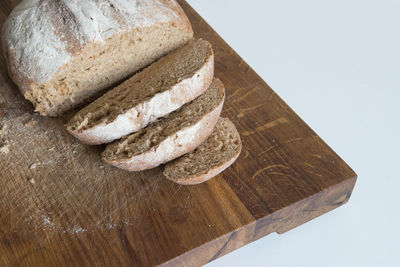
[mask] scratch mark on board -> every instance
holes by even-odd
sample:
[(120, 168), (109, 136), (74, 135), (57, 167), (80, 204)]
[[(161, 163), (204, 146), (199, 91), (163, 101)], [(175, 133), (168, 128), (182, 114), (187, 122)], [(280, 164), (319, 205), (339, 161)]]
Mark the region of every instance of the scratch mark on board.
[(238, 88), (240, 89), (234, 90), (236, 91), (232, 94), (226, 97), (227, 101), (228, 100), (234, 97), (238, 94), (244, 89), (242, 88)]
[(169, 197), (169, 203), (177, 193), (182, 187), (182, 185), (179, 185), (178, 189)]
[(233, 110), (233, 108), (231, 107), (227, 107), (229, 108), (223, 109), (223, 112), (227, 112)]
[(246, 98), (251, 94), (257, 90), (257, 87), (256, 87), (252, 89), (247, 92), (243, 95), (236, 99), (230, 102), (232, 103), (236, 103)]
[(274, 96), (276, 95), (275, 91), (274, 90), (268, 98), (268, 101), (271, 101)]
[(287, 174), (280, 172), (268, 172), (269, 175), (276, 175), (287, 176)]
[(311, 168), (315, 168), (313, 165), (307, 162), (304, 162), (304, 166), (305, 165)]
[(291, 139), (287, 141), (286, 140), (286, 144), (288, 144), (293, 142), (300, 141), (304, 140), (304, 138), (295, 138)]
[(254, 130), (249, 131), (245, 131), (241, 133), (244, 136), (249, 136), (254, 134), (258, 132), (263, 130), (272, 128), (280, 124), (284, 123), (288, 123), (288, 121), (287, 119), (282, 117), (282, 118), (277, 119), (273, 121), (266, 123), (263, 125), (259, 126)]
[(310, 172), (310, 173), (315, 175), (319, 177), (323, 177), (324, 176), (316, 172)]
[(255, 177), (259, 175), (261, 173), (265, 171), (267, 171), (274, 168), (284, 168), (289, 169), (289, 167), (281, 164), (272, 164), (274, 165), (270, 165), (259, 170), (253, 175), (251, 179), (255, 179)]
[(239, 118), (241, 118), (245, 116), (243, 115), (247, 112), (258, 109), (258, 108), (262, 107), (262, 104), (257, 105), (252, 107), (242, 109), (238, 115), (236, 116)]
[(274, 145), (270, 147), (263, 151), (258, 154), (258, 156), (260, 156), (264, 154), (269, 152), (269, 151), (273, 150), (278, 147), (278, 145)]
[(245, 159), (249, 157), (249, 153), (248, 149), (243, 149), (245, 150), (245, 154), (243, 158)]

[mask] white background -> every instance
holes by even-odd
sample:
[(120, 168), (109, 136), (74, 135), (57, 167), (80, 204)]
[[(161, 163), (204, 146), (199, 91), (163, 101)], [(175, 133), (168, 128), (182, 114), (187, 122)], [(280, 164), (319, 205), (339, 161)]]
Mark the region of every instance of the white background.
[(283, 235), (272, 234), (214, 261), (208, 266), (335, 266), (400, 266), (400, 155), (400, 4), (400, 0), (278, 0), (189, 0), (189, 2), (205, 19), (247, 62), (359, 175), (352, 197), (346, 205), (301, 226)]

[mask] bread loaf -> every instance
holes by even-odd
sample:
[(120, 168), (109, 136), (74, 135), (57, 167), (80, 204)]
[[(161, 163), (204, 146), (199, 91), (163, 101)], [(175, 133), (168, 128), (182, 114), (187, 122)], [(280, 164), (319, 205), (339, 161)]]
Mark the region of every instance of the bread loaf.
[(177, 183), (184, 185), (192, 185), (202, 183), (216, 176), (230, 166), (237, 158), (241, 152), (242, 144), (240, 136), (233, 123), (228, 119), (224, 118), (220, 118), (217, 123), (210, 137), (195, 150), (165, 165), (163, 173), (166, 178)]
[(196, 40), (162, 58), (95, 101), (76, 114), (67, 125), (67, 130), (82, 142), (93, 145), (107, 143), (139, 130), (159, 118), (164, 116), (196, 98), (208, 88), (212, 82), (214, 70), (214, 59), (211, 45), (205, 40)]
[(7, 62), (9, 74), (24, 96), (32, 102), (38, 112), (43, 115), (55, 116), (80, 104), (86, 99), (103, 89), (115, 84), (164, 55), (188, 42), (193, 36), (192, 28), (182, 9), (175, 0), (27, 0), (23, 0), (12, 12), (4, 24), (2, 34), (3, 51)]
[(139, 171), (156, 167), (163, 163), (170, 161), (193, 150), (208, 138), (217, 122), (221, 112), (224, 101), (225, 94), (223, 84), (215, 78), (209, 89), (202, 95), (190, 103), (160, 120), (151, 124), (138, 132), (127, 136), (121, 140), (108, 145), (102, 156), (104, 161), (110, 164), (123, 169), (131, 171)]

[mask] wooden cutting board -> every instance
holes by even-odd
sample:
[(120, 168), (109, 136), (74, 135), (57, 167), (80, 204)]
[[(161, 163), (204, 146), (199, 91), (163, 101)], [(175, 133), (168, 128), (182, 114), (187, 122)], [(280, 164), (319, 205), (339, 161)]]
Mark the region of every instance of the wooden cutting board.
[[(99, 153), (105, 148), (81, 145), (64, 131), (63, 125), (71, 115), (58, 118), (45, 118), (34, 113), (31, 105), (25, 101), (7, 75), (3, 57), (0, 69), (0, 127), (1, 131), (0, 156), (0, 265), (49, 266), (64, 265), (129, 266), (144, 265), (202, 265), (273, 232), (283, 233), (346, 203), (356, 182), (356, 175), (347, 164), (312, 131), (279, 97), (210, 27), (184, 0), (180, 2), (191, 20), (197, 37), (209, 40), (214, 47), (216, 59), (216, 74), (226, 85), (227, 97), (223, 115), (233, 120), (242, 136), (244, 146), (241, 156), (233, 166), (211, 181), (197, 186), (181, 186), (163, 179), (160, 168), (138, 173), (130, 173), (102, 164)], [(0, 5), (0, 25), (19, 1), (1, 0)]]

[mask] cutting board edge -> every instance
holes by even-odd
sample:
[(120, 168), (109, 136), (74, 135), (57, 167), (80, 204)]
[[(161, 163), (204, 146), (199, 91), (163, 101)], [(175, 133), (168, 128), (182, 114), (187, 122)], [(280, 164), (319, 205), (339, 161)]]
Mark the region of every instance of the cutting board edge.
[(279, 234), (283, 234), (335, 209), (347, 204), (350, 199), (358, 177), (357, 175), (350, 177), (339, 183), (284, 208), (276, 211), (263, 217), (259, 218), (254, 221), (220, 237), (191, 250), (160, 265), (161, 266), (200, 266), (211, 262), (225, 255), (275, 232)]

